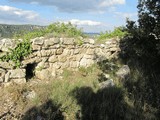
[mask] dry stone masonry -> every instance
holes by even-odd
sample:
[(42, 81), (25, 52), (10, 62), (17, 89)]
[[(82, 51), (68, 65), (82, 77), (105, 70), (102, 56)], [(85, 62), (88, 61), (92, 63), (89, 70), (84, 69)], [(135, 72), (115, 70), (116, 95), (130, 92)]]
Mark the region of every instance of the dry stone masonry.
[[(33, 52), (29, 56), (25, 57), (20, 68), (16, 69), (14, 69), (14, 65), (13, 61), (5, 62), (0, 61), (0, 82), (3, 83), (11, 82), (18, 83), (25, 83), (27, 79), (28, 79), (34, 76), (38, 78), (38, 79), (45, 80), (58, 76), (62, 73), (64, 69), (76, 70), (80, 67), (87, 67), (98, 62), (106, 59), (110, 59), (117, 56), (118, 52), (120, 51), (119, 47), (118, 40), (115, 39), (109, 40), (104, 44), (99, 45), (95, 45), (93, 39), (83, 39), (83, 44), (78, 46), (76, 38), (48, 38), (40, 37), (31, 40), (32, 48)], [(0, 54), (2, 55), (9, 50), (7, 49), (9, 48), (14, 48), (15, 44), (14, 40), (8, 39), (3, 39), (1, 40), (0, 41)]]

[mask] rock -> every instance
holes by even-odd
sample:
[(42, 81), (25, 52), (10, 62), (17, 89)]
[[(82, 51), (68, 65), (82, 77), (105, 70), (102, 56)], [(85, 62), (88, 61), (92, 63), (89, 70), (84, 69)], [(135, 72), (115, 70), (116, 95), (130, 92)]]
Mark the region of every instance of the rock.
[(58, 61), (61, 62), (65, 62), (67, 59), (67, 57), (62, 55), (60, 56), (58, 56)]
[(35, 68), (35, 70), (40, 71), (43, 69), (45, 69), (49, 67), (49, 63), (45, 61), (42, 60), (40, 63), (39, 62)]
[(31, 100), (35, 98), (37, 95), (35, 91), (26, 91), (22, 93), (24, 98)]
[(86, 58), (82, 58), (80, 61), (80, 66), (84, 66), (83, 67), (87, 66), (87, 59)]
[(8, 69), (12, 69), (14, 67), (12, 65), (7, 62), (1, 62), (0, 60), (0, 68)]
[(120, 51), (120, 48), (116, 47), (112, 47), (111, 49), (110, 47), (110, 51)]
[(57, 44), (61, 41), (57, 38), (51, 38), (44, 41), (44, 46), (49, 47), (50, 46), (54, 46), (52, 45)]
[(77, 54), (81, 51), (79, 49), (74, 49), (74, 54)]
[(40, 38), (36, 38), (31, 40), (33, 43), (33, 45), (43, 45), (44, 41), (43, 39), (45, 38), (41, 37)]
[(42, 49), (40, 45), (34, 45), (33, 43), (32, 48), (32, 50), (35, 51), (41, 50)]
[(115, 84), (112, 79), (105, 81), (99, 84), (99, 85), (101, 89), (115, 86)]
[(104, 44), (100, 44), (100, 47), (105, 48), (105, 45)]
[(94, 55), (95, 51), (94, 49), (89, 49), (91, 48), (87, 49), (86, 54), (90, 55)]
[(12, 79), (21, 78), (25, 78), (26, 74), (26, 70), (24, 69), (15, 69), (13, 70), (9, 70), (10, 74), (10, 77), (8, 77)]
[(48, 61), (52, 63), (59, 61), (58, 60), (57, 56), (56, 55), (52, 55), (49, 59)]
[(41, 61), (41, 58), (39, 57), (33, 57), (35, 58), (27, 59), (22, 61), (22, 65), (32, 64), (37, 63)]
[(74, 45), (75, 43), (74, 38), (64, 38), (63, 40), (63, 44), (66, 45)]
[(63, 53), (63, 49), (61, 48), (60, 48), (56, 50), (56, 55), (59, 55)]
[(50, 38), (51, 41), (54, 41), (54, 44), (56, 44), (60, 43), (60, 39), (58, 38)]
[(0, 82), (4, 82), (5, 76), (6, 71), (5, 70), (0, 68)]
[(79, 62), (75, 61), (74, 62), (70, 62), (70, 67), (73, 68), (78, 68), (79, 66)]
[(94, 59), (94, 55), (86, 55), (86, 53), (83, 57), (83, 58), (90, 59)]
[(7, 38), (3, 38), (5, 39), (1, 39), (0, 42), (0, 50), (6, 52), (10, 51), (9, 50), (10, 47), (12, 49), (16, 47), (16, 44), (15, 40)]
[(110, 78), (110, 75), (108, 74), (104, 74), (105, 78), (108, 79)]
[(43, 69), (40, 71), (35, 71), (35, 75), (38, 79), (43, 80), (49, 80), (51, 76), (51, 74), (49, 70), (47, 69)]
[(26, 79), (25, 78), (22, 78), (18, 79), (11, 79), (10, 81), (17, 84), (25, 84), (26, 83)]
[(69, 49), (64, 49), (62, 54), (65, 56), (69, 56), (71, 53)]
[(12, 85), (14, 83), (10, 82), (6, 82), (8, 83), (3, 83), (4, 88), (5, 87), (8, 87)]
[(52, 50), (41, 50), (41, 55), (42, 57), (46, 57), (50, 56), (52, 52), (50, 51)]
[(128, 77), (130, 73), (130, 69), (128, 65), (123, 65), (116, 73), (116, 74), (119, 78), (124, 79)]
[(95, 40), (93, 39), (89, 39), (89, 43), (91, 44), (95, 44)]
[(84, 39), (84, 41), (83, 39), (84, 43), (94, 44), (95, 42), (95, 40), (93, 39)]
[(93, 64), (94, 64), (94, 60), (85, 58), (82, 58), (80, 61), (80, 62), (79, 66), (83, 67), (81, 66), (86, 67), (87, 67)]
[(5, 74), (5, 78), (4, 82), (7, 82), (5, 83), (9, 82), (10, 74), (10, 72), (8, 72)]

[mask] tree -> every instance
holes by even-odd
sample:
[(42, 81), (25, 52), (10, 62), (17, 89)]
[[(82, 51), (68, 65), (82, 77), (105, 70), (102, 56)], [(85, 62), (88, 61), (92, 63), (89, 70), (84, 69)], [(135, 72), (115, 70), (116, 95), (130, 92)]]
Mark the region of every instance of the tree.
[(160, 0), (139, 0), (137, 8), (138, 8), (138, 14), (139, 20), (138, 18), (139, 27), (142, 31), (143, 33), (148, 35), (149, 34), (153, 34), (156, 36), (154, 37), (160, 38)]

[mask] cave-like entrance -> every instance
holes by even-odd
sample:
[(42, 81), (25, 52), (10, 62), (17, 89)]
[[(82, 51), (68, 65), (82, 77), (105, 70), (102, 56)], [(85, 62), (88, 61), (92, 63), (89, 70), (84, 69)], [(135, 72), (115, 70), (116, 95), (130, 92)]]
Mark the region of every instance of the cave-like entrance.
[(35, 71), (36, 63), (31, 63), (33, 64), (27, 64), (26, 69), (26, 78), (27, 80), (32, 78), (36, 75), (34, 73)]

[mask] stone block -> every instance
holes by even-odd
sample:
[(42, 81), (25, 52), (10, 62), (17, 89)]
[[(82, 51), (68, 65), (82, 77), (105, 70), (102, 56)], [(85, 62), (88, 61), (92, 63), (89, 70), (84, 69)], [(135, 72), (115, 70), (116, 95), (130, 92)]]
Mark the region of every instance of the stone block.
[(51, 75), (50, 71), (47, 69), (43, 69), (40, 71), (35, 71), (35, 75), (38, 79), (43, 80), (49, 80)]
[(41, 50), (43, 48), (39, 45), (34, 45), (33, 43), (32, 48), (32, 50), (35, 51)]
[(4, 82), (5, 76), (6, 71), (5, 70), (0, 68), (0, 82)]
[(49, 38), (51, 39), (46, 39), (44, 42), (44, 46), (48, 47), (51, 46), (52, 46), (59, 43), (61, 41), (57, 38)]
[(60, 48), (56, 50), (56, 55), (59, 55), (63, 53), (63, 49), (61, 48)]
[(72, 61), (74, 62), (70, 62), (70, 67), (73, 68), (78, 68), (80, 63), (77, 61)]
[(11, 82), (18, 84), (25, 84), (26, 83), (26, 79), (24, 78), (20, 78), (22, 79), (11, 79)]
[(0, 60), (0, 68), (9, 69), (11, 69), (15, 66), (13, 66), (8, 62), (1, 62)]
[(9, 78), (13, 79), (16, 78), (14, 79), (19, 78), (25, 78), (26, 74), (26, 70), (24, 69), (16, 69), (12, 70), (9, 70), (10, 74)]
[(65, 62), (67, 59), (67, 57), (62, 55), (60, 56), (58, 56), (58, 61), (61, 62)]
[(33, 45), (43, 45), (44, 41), (44, 38), (42, 37), (38, 38), (36, 38), (31, 40)]
[(94, 49), (89, 49), (91, 48), (87, 49), (86, 54), (90, 55), (94, 55), (95, 51)]
[(75, 42), (74, 38), (64, 38), (63, 40), (63, 44), (66, 45), (74, 45), (75, 43)]
[(41, 50), (41, 56), (44, 57), (49, 57), (51, 55), (51, 51), (49, 50)]
[(49, 59), (48, 61), (52, 63), (59, 61), (58, 60), (57, 56), (56, 55), (52, 55)]
[(5, 74), (5, 78), (4, 82), (7, 82), (5, 83), (9, 82), (10, 74), (10, 72), (8, 72)]

